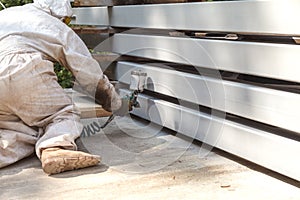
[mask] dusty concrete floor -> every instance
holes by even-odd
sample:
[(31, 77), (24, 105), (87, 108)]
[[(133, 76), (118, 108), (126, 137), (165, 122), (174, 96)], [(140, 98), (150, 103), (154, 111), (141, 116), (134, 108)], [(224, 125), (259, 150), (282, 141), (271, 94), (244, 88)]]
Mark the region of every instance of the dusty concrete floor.
[[(0, 170), (0, 199), (94, 199), (194, 199), (231, 199), (276, 199), (280, 200), (293, 199), (300, 199), (299, 183), (259, 167), (218, 150), (213, 150), (185, 139), (180, 139), (171, 135), (166, 131), (152, 124), (146, 124), (142, 122), (128, 119), (118, 119), (103, 131), (93, 136), (82, 138), (80, 148), (85, 148), (92, 153), (101, 155), (104, 163), (95, 167), (49, 176), (45, 175), (42, 170), (38, 159), (34, 156), (23, 160), (9, 167)], [(85, 121), (86, 125), (93, 122)]]

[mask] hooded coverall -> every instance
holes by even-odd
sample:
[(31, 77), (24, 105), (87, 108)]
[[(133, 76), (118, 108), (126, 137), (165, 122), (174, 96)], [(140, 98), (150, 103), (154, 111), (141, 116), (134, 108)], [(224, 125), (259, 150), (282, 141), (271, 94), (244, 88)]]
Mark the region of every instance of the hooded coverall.
[(83, 127), (79, 121), (79, 112), (74, 105), (70, 97), (65, 92), (57, 82), (57, 78), (52, 67), (55, 60), (70, 70), (75, 77), (80, 86), (91, 96), (100, 91), (102, 93), (98, 97), (104, 108), (109, 111), (118, 109), (121, 105), (121, 101), (113, 86), (109, 82), (107, 78), (103, 73), (98, 63), (92, 57), (89, 51), (77, 34), (57, 18), (52, 16), (34, 3), (6, 9), (0, 12), (0, 134), (0, 168), (4, 167), (32, 154), (34, 150), (40, 159), (42, 149), (59, 146), (65, 149), (76, 150), (76, 145), (73, 141), (79, 137)]

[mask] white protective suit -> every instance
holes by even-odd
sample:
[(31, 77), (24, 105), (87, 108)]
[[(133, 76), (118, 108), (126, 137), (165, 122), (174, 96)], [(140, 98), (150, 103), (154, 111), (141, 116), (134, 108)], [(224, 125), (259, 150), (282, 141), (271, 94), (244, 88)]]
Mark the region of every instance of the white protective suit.
[(0, 134), (0, 168), (6, 166), (32, 154), (35, 150), (40, 159), (42, 149), (57, 146), (76, 151), (75, 139), (79, 137), (83, 127), (79, 122), (79, 112), (72, 103), (72, 99), (67, 95), (57, 82), (57, 77), (53, 70), (53, 61), (57, 61), (70, 70), (76, 78), (76, 80), (83, 89), (101, 103), (107, 111), (116, 110), (121, 106), (121, 101), (114, 88), (103, 74), (99, 65), (92, 57), (88, 49), (79, 37), (66, 25), (57, 18), (65, 10), (60, 10), (55, 13), (51, 7), (44, 7), (38, 0), (34, 3), (10, 8), (0, 11)]

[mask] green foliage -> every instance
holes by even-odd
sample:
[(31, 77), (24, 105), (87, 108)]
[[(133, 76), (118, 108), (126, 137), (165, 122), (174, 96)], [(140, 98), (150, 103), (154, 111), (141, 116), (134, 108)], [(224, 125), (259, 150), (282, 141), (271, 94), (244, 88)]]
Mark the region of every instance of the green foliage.
[[(31, 3), (34, 1), (32, 0), (0, 0), (2, 3), (6, 8), (14, 6), (25, 5), (23, 4)], [(0, 8), (1, 11), (3, 9), (1, 5)]]
[[(54, 66), (54, 70), (58, 78), (58, 81), (60, 85), (64, 88), (69, 88), (73, 87), (74, 79), (74, 78), (70, 71), (69, 71), (58, 63), (55, 63)], [(6, 8), (14, 6), (18, 6), (33, 2), (33, 0), (0, 0), (1, 2)], [(1, 5), (0, 8), (1, 11), (3, 9)]]
[(73, 86), (74, 80), (75, 80), (71, 72), (66, 69), (66, 68), (62, 66), (59, 63), (55, 63), (54, 68), (54, 70), (58, 78), (58, 83), (64, 88), (72, 88)]

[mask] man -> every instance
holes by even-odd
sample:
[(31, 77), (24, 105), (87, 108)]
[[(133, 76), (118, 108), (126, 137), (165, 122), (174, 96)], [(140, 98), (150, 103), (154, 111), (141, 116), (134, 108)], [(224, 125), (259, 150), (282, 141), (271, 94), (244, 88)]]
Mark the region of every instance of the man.
[(7, 166), (30, 155), (35, 151), (42, 164), (43, 170), (48, 174), (55, 174), (65, 171), (97, 165), (100, 161), (99, 156), (93, 155), (76, 150), (75, 139), (79, 137), (83, 127), (79, 122), (79, 113), (73, 104), (71, 99), (64, 91), (57, 82), (57, 78), (53, 70), (53, 61), (58, 62), (70, 70), (83, 90), (93, 97), (108, 111), (114, 111), (119, 109), (122, 103), (120, 98), (107, 78), (102, 72), (98, 63), (92, 58), (88, 49), (79, 37), (65, 24), (60, 20), (66, 17), (70, 17), (72, 12), (69, 0), (36, 0), (31, 4), (9, 8), (0, 12), (0, 115), (0, 168)]

